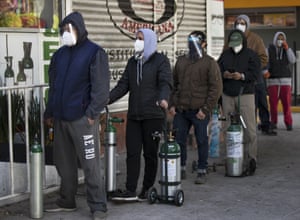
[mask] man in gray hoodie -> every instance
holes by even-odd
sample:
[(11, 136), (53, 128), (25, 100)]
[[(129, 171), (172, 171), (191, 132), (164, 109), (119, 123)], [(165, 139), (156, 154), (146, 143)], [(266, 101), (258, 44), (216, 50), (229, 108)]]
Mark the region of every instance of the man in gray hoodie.
[(275, 128), (277, 127), (278, 117), (278, 113), (277, 109), (279, 100), (280, 98), (283, 107), (284, 117), (284, 122), (288, 131), (292, 131), (292, 125), (291, 102), (291, 89), (292, 77), (291, 64), (293, 64), (297, 61), (294, 53), (292, 49), (288, 46), (286, 38), (286, 34), (282, 32), (276, 32), (273, 39), (273, 44), (270, 44), (268, 49), (269, 59), (269, 68), (270, 76), (267, 80), (267, 86), (269, 95), (269, 99), (271, 116), (271, 122)]

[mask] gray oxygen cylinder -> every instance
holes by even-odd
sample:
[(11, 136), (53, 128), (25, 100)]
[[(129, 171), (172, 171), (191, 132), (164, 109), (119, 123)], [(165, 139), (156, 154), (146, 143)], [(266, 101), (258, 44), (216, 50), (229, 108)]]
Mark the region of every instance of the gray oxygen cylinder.
[(226, 149), (227, 153), (226, 158), (226, 175), (229, 176), (241, 176), (243, 172), (243, 156), (244, 152), (243, 139), (243, 129), (241, 125), (236, 121), (238, 120), (234, 120), (234, 116), (232, 116), (231, 123), (226, 133)]
[(31, 146), (30, 157), (30, 217), (35, 219), (42, 218), (43, 216), (43, 192), (42, 188), (43, 184), (43, 152), (42, 148), (38, 141), (37, 135), (36, 134), (33, 145)]

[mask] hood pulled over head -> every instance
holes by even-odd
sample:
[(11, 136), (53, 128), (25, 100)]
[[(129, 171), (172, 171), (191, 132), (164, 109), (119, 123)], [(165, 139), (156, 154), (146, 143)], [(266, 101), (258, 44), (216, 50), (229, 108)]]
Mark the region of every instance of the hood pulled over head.
[(153, 30), (144, 28), (143, 29), (139, 29), (136, 33), (137, 34), (138, 32), (142, 32), (144, 36), (144, 52), (143, 57), (144, 61), (148, 60), (151, 55), (157, 50), (157, 38), (156, 34)]
[(246, 28), (245, 31), (249, 29), (250, 29), (250, 19), (247, 15), (243, 14), (242, 14), (238, 16), (237, 16), (234, 23), (234, 27), (237, 28), (237, 22), (242, 19), (243, 20), (244, 20), (246, 24)]
[(72, 25), (77, 31), (77, 44), (79, 44), (87, 38), (88, 32), (87, 32), (83, 17), (82, 16), (79, 12), (73, 12), (71, 13), (65, 17), (59, 25), (60, 31), (60, 35), (64, 34), (63, 33), (63, 27), (67, 24), (72, 24)]
[(285, 41), (288, 40), (286, 38), (286, 34), (284, 32), (278, 31), (280, 32), (276, 32), (273, 38), (273, 43), (276, 47), (277, 43), (277, 39), (279, 35), (282, 35), (283, 36)]

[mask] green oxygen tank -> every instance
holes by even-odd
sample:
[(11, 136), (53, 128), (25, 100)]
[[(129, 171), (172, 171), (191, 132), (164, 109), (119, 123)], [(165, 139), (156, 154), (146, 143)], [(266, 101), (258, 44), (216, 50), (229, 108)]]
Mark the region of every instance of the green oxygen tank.
[(175, 141), (174, 137), (171, 131), (168, 136), (167, 141), (161, 145), (159, 154), (160, 162), (161, 167), (160, 168), (161, 174), (159, 184), (160, 182), (161, 188), (161, 197), (165, 199), (164, 200), (168, 201), (169, 200), (174, 200), (174, 194), (175, 194), (177, 190), (181, 188), (181, 184), (180, 161), (180, 145)]
[(30, 217), (35, 219), (42, 218), (43, 216), (43, 188), (42, 190), (43, 182), (43, 150), (38, 140), (38, 138), (36, 134), (34, 140), (34, 141), (31, 147), (30, 154)]

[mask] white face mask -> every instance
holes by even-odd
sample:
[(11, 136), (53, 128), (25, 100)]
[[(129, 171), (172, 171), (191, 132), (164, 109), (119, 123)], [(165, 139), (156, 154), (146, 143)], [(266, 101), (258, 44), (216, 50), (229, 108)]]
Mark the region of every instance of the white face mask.
[(144, 41), (142, 40), (136, 40), (134, 44), (135, 53), (136, 52), (142, 52), (144, 49)]
[(63, 45), (70, 46), (74, 46), (76, 43), (77, 42), (76, 37), (73, 31), (72, 25), (70, 24), (69, 23), (70, 32), (66, 31), (63, 33), (62, 37), (62, 41)]
[(239, 31), (245, 32), (246, 30), (246, 25), (242, 24), (237, 24), (236, 27), (236, 29), (241, 30)]
[(239, 46), (233, 47), (233, 49), (236, 54), (240, 52), (242, 50), (243, 46), (241, 43)]
[(277, 40), (277, 46), (280, 47), (282, 46), (283, 40)]

